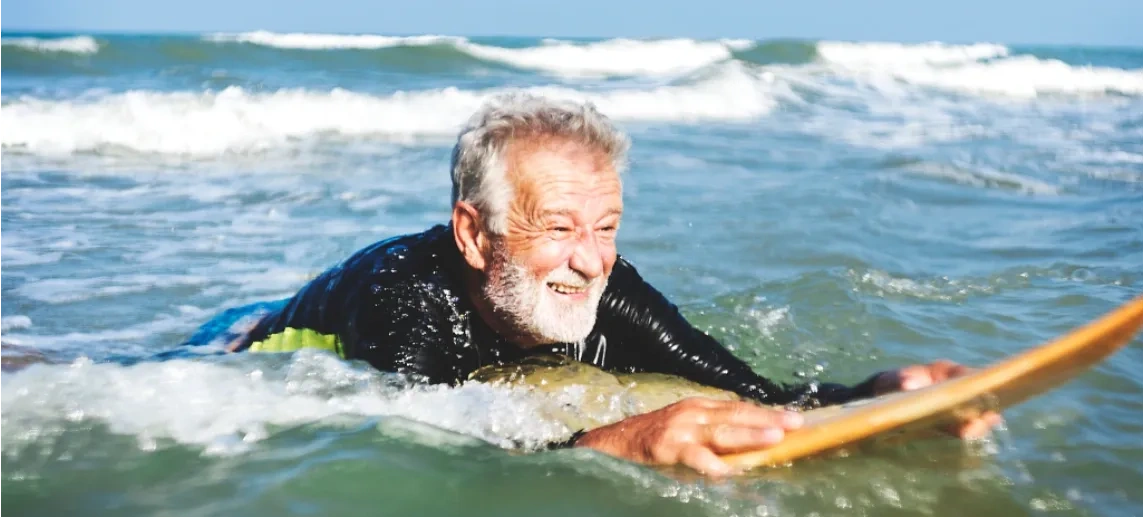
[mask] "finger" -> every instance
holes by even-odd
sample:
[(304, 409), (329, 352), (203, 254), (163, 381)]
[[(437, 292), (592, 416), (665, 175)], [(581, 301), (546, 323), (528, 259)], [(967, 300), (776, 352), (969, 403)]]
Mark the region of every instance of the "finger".
[(696, 445), (689, 447), (682, 452), (680, 458), (681, 463), (703, 474), (713, 477), (723, 477), (732, 474), (734, 471), (732, 467), (723, 461), (713, 452), (709, 449)]
[(973, 438), (983, 437), (989, 435), (993, 429), (999, 426), (1003, 421), (1002, 416), (997, 412), (990, 411), (984, 413), (975, 420), (974, 426), (980, 426), (980, 429), (973, 429), (969, 431)]
[(978, 418), (962, 424), (958, 432), (959, 437), (966, 440), (979, 439), (986, 437), (991, 433), (992, 426), (988, 420), (982, 418)]
[(964, 439), (976, 439), (983, 438), (989, 435), (992, 429), (1003, 423), (1003, 418), (998, 412), (992, 411), (987, 411), (977, 416), (958, 423), (953, 423), (943, 428), (946, 433)]
[(765, 448), (781, 441), (785, 434), (781, 428), (770, 426), (762, 428), (727, 425), (712, 426), (707, 427), (707, 443), (710, 448), (720, 453), (728, 453)]
[(962, 365), (958, 364), (948, 360), (940, 360), (930, 364), (928, 367), (930, 377), (933, 383), (943, 381), (955, 377), (971, 373), (975, 369)]
[(727, 402), (713, 411), (708, 424), (715, 425), (733, 425), (741, 427), (750, 427), (759, 428), (774, 427), (789, 430), (801, 427), (804, 421), (803, 416), (798, 412), (765, 408), (752, 403), (740, 402)]

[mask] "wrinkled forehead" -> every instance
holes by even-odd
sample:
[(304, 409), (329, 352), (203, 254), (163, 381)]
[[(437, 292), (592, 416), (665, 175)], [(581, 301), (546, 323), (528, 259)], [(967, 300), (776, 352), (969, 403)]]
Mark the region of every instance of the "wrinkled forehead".
[(507, 178), (514, 191), (514, 198), (533, 198), (535, 202), (553, 203), (573, 199), (580, 202), (592, 201), (614, 205), (622, 203), (622, 181), (611, 156), (604, 151), (579, 142), (559, 137), (515, 138), (506, 146), (504, 154)]

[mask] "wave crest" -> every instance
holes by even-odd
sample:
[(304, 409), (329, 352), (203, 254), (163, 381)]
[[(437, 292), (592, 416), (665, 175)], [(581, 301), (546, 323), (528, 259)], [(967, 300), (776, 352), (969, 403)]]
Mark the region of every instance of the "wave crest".
[(1029, 56), (1018, 56), (985, 63), (974, 63), (951, 69), (918, 69), (897, 71), (895, 75), (905, 81), (917, 85), (956, 90), (969, 93), (994, 94), (1030, 98), (1045, 94), (1141, 94), (1144, 90), (1144, 74), (1139, 70), (1127, 70), (1089, 66), (1075, 67), (1058, 60), (1044, 60)]
[(457, 43), (465, 41), (465, 38), (436, 35), (424, 35), (403, 37), (365, 34), (351, 35), (308, 33), (277, 33), (266, 31), (254, 31), (242, 33), (214, 33), (204, 37), (207, 41), (245, 43), (287, 49), (304, 49), (311, 50), (334, 49), (375, 49), (404, 46), (422, 46), (446, 43)]
[(405, 37), (366, 34), (352, 35), (309, 33), (278, 33), (263, 31), (242, 33), (217, 33), (204, 36), (207, 41), (245, 43), (287, 49), (324, 50), (369, 49), (438, 45), (451, 45), (459, 51), (478, 59), (506, 64), (514, 67), (564, 76), (629, 76), (642, 75), (661, 76), (687, 73), (732, 57), (732, 52), (746, 50), (754, 45), (753, 40), (727, 39), (715, 41), (702, 41), (683, 38), (655, 40), (613, 39), (584, 43), (544, 38), (539, 45), (515, 48), (472, 42), (463, 37), (434, 35), (409, 36)]
[(817, 43), (817, 55), (822, 60), (836, 65), (858, 68), (900, 67), (910, 65), (945, 65), (976, 62), (980, 60), (1008, 56), (1010, 50), (1002, 45), (987, 43), (980, 43), (969, 45), (955, 45), (933, 42), (922, 44), (909, 44), (874, 42), (870, 43), (856, 43), (825, 41)]
[(501, 62), (517, 67), (568, 76), (623, 76), (640, 75), (657, 76), (683, 74), (732, 58), (732, 51), (744, 49), (754, 43), (747, 40), (701, 41), (685, 39), (651, 40), (613, 39), (584, 44), (555, 40), (545, 40), (542, 46), (522, 48), (507, 48), (470, 43), (458, 44), (462, 50), (481, 59)]
[(3, 46), (10, 46), (32, 51), (43, 52), (61, 52), (83, 54), (93, 54), (99, 50), (99, 43), (93, 38), (89, 36), (76, 36), (61, 38), (41, 38), (31, 37), (3, 38), (0, 42)]
[[(326, 91), (287, 89), (266, 93), (251, 92), (238, 86), (215, 92), (176, 92), (132, 91), (87, 99), (55, 100), (25, 97), (4, 104), (6, 123), (0, 136), (4, 151), (49, 155), (124, 150), (132, 152), (198, 155), (247, 152), (300, 145), (300, 141), (322, 138), (376, 138), (407, 143), (410, 139), (451, 137), (483, 101), (505, 89), (465, 90), (454, 88), (396, 93), (382, 96), (337, 89)], [(644, 89), (621, 89), (587, 92), (560, 86), (532, 87), (528, 92), (553, 98), (592, 102), (614, 119), (632, 121), (691, 122), (709, 120), (746, 120), (766, 114), (776, 104), (771, 83), (741, 67), (730, 65), (710, 77), (697, 82)]]
[(987, 43), (956, 45), (937, 43), (921, 44), (818, 42), (816, 52), (819, 60), (832, 70), (871, 81), (876, 86), (887, 77), (907, 84), (973, 94), (999, 95), (1022, 98), (1031, 98), (1046, 94), (1099, 94), (1114, 93), (1136, 95), (1144, 92), (1144, 75), (1140, 69), (1134, 70), (1087, 66), (1074, 66), (1055, 59), (1041, 59), (1031, 55), (1015, 55), (1005, 46)]

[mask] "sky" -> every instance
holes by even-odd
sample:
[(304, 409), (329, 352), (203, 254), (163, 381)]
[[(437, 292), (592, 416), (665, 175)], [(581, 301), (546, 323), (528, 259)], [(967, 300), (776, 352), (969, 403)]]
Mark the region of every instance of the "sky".
[(2, 31), (99, 32), (234, 32), (251, 31), (394, 34), (439, 34), (469, 36), (626, 37), (666, 37), (767, 39), (782, 38), (916, 42), (933, 41), (1142, 47), (1144, 10), (1141, 0), (960, 0), (763, 1), (759, 0), (663, 0), (641, 1), (611, 0), (310, 0), (8, 0), (0, 4)]

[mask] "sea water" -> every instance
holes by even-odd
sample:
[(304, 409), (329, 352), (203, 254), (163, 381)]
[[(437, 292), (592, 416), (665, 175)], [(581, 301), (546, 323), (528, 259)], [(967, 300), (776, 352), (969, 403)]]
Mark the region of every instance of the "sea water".
[(447, 221), (449, 214), (448, 154), (459, 127), (485, 98), (514, 88), (557, 98), (592, 101), (633, 137), (619, 250), (691, 320), (765, 375), (781, 381), (859, 381), (877, 370), (943, 358), (982, 366), (1068, 331), (1142, 292), (1142, 53), (1140, 48), (1026, 47), (990, 42), (970, 44), (803, 41), (468, 38), (449, 35), (336, 35), (253, 32), (185, 35), (3, 34), (2, 49), (2, 291), (2, 474), (4, 514), (800, 514), (1140, 514), (1142, 507), (1141, 340), (1077, 379), (1006, 413), (1006, 425), (986, 442), (938, 440), (818, 459), (722, 481), (707, 481), (686, 470), (645, 467), (585, 450), (532, 452), (569, 431), (543, 418), (536, 395), (487, 385), (421, 386), (321, 352), (145, 360), (177, 346), (211, 315), (235, 305), (289, 296), (313, 276), (366, 244)]

